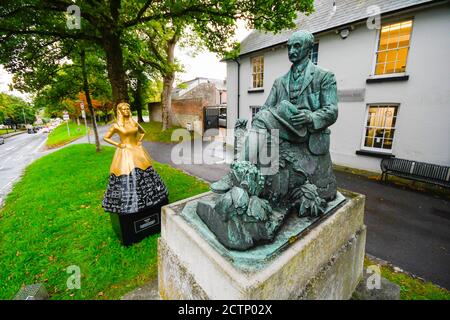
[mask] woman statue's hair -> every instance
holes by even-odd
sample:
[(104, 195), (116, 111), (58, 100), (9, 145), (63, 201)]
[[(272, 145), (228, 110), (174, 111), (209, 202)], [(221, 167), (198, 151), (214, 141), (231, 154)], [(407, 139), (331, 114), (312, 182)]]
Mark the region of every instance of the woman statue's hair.
[[(121, 107), (124, 106), (130, 107), (130, 105), (126, 102), (122, 102), (117, 105), (117, 121), (118, 125), (123, 126), (124, 126), (124, 120), (125, 122), (121, 109)], [(135, 122), (130, 115), (129, 120), (132, 124), (133, 123)]]

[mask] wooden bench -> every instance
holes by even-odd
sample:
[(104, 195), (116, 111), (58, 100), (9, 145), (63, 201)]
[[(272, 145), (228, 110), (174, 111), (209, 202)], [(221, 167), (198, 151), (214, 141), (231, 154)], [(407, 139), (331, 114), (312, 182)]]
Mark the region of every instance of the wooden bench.
[(386, 182), (388, 175), (393, 175), (412, 180), (434, 184), (448, 188), (450, 187), (450, 166), (445, 166), (427, 163), (397, 158), (387, 158), (382, 160), (380, 164), (382, 172), (381, 180)]

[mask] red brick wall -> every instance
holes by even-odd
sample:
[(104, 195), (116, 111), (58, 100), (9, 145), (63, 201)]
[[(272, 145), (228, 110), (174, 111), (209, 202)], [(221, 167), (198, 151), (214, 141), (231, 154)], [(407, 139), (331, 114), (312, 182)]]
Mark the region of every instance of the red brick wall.
[(194, 121), (201, 121), (201, 133), (203, 133), (203, 107), (207, 104), (206, 101), (200, 98), (194, 98), (192, 99), (188, 99), (172, 100), (172, 124), (181, 126), (185, 127), (187, 122), (191, 122), (193, 124)]

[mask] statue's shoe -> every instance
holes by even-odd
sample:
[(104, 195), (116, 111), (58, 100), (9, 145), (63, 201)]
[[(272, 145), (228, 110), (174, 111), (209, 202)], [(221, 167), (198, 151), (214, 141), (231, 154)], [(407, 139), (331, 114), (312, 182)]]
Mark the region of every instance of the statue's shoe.
[(233, 186), (232, 178), (230, 173), (229, 173), (225, 175), (221, 178), (221, 179), (215, 182), (210, 185), (211, 189), (214, 193), (222, 194), (225, 193), (230, 190)]

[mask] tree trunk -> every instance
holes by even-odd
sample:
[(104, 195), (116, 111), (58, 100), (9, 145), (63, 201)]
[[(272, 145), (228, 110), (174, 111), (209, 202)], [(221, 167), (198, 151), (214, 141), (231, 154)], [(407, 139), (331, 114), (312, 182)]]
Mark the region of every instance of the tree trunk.
[(162, 107), (162, 131), (166, 130), (170, 127), (171, 123), (170, 116), (171, 118), (171, 97), (173, 82), (174, 82), (175, 74), (172, 67), (174, 63), (174, 51), (177, 40), (177, 36), (175, 36), (168, 41), (166, 49), (167, 59), (170, 71), (166, 72), (163, 76), (163, 90), (161, 99)]
[(86, 98), (88, 106), (89, 111), (91, 115), (93, 125), (95, 140), (96, 147), (96, 151), (99, 152), (101, 151), (101, 147), (98, 133), (96, 117), (95, 114), (90, 95), (89, 89), (89, 85), (87, 75), (86, 63), (85, 58), (85, 50), (83, 49), (80, 54), (82, 68), (83, 82), (83, 88)]
[(138, 76), (136, 80), (136, 89), (134, 92), (134, 105), (136, 112), (137, 110), (138, 121), (139, 123), (143, 123), (144, 122), (142, 114), (142, 82), (139, 76)]
[(113, 107), (115, 113), (116, 111), (116, 105), (121, 102), (127, 102), (129, 101), (125, 74), (125, 70), (123, 64), (123, 55), (120, 43), (120, 36), (109, 32), (105, 32), (103, 36), (103, 40), (102, 44), (106, 55), (108, 77), (111, 85), (112, 91)]

